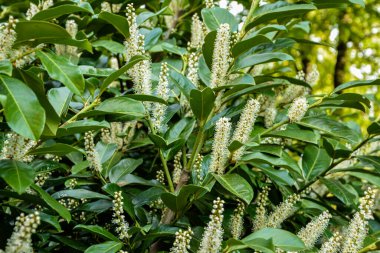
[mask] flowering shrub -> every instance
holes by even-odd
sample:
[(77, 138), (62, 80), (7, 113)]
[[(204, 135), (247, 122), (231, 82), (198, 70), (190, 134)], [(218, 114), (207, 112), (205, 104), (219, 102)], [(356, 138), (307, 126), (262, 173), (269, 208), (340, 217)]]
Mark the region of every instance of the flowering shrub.
[(166, 252), (179, 253), (192, 252), (207, 253), (226, 252), (297, 252), (344, 253), (367, 252), (379, 246), (379, 216), (377, 188), (380, 184), (379, 149), (380, 122), (376, 118), (368, 127), (360, 126), (342, 114), (342, 108), (349, 108), (362, 116), (368, 111), (372, 98), (350, 92), (350, 88), (367, 85), (380, 85), (380, 80), (358, 80), (341, 84), (328, 94), (313, 94), (312, 86), (319, 81), (317, 71), (305, 74), (297, 70), (297, 55), (290, 55), (304, 43), (318, 43), (305, 40), (297, 31), (304, 26), (308, 12), (363, 3), (359, 0), (319, 0), (291, 3), (280, 1), (269, 3), (253, 0), (240, 15), (235, 16), (212, 1), (133, 1), (63, 1), (41, 0), (4, 3), (0, 39), (0, 77), (2, 113), (2, 144), (0, 166), (0, 250), (7, 253), (22, 252)]

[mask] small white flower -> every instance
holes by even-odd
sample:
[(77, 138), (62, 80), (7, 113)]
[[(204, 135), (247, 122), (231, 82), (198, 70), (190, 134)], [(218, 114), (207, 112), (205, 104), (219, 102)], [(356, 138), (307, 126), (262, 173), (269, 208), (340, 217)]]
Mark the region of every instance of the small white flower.
[(0, 159), (11, 159), (20, 161), (25, 162), (32, 162), (35, 156), (31, 155), (27, 155), (27, 154), (37, 143), (36, 141), (29, 139), (25, 138), (22, 136), (16, 133), (12, 132), (6, 134), (6, 136), (1, 152)]
[(333, 235), (329, 240), (323, 243), (320, 250), (319, 249), (319, 253), (335, 253), (339, 252), (339, 249), (341, 245), (343, 237), (341, 236), (339, 232), (337, 232), (333, 234)]
[(304, 116), (306, 113), (308, 109), (308, 105), (307, 101), (305, 97), (299, 97), (301, 98), (296, 98), (291, 105), (288, 111), (288, 115), (290, 122), (297, 122), (301, 120)]
[(198, 14), (194, 14), (192, 18), (191, 33), (191, 38), (189, 46), (192, 48), (196, 49), (200, 49), (202, 46), (204, 42), (205, 37), (207, 34), (207, 30), (205, 26), (198, 16)]
[(267, 217), (266, 207), (268, 204), (268, 196), (270, 188), (268, 186), (264, 186), (261, 191), (258, 195), (257, 200), (256, 215), (254, 220), (253, 221), (253, 231), (256, 231), (266, 227)]
[(129, 228), (129, 224), (128, 223), (125, 219), (123, 205), (123, 201), (122, 192), (118, 191), (114, 193), (113, 208), (113, 218), (112, 222), (116, 225), (116, 231), (119, 235), (119, 239), (124, 240), (128, 239), (130, 236), (128, 233)]
[(209, 171), (222, 175), (224, 173), (225, 165), (228, 159), (229, 154), (228, 145), (230, 137), (231, 127), (231, 123), (229, 118), (224, 118), (224, 117), (219, 119), (216, 123), (214, 139), (212, 150), (211, 161)]
[(238, 204), (237, 208), (235, 209), (230, 221), (230, 227), (231, 233), (233, 238), (238, 240), (241, 236), (243, 231), (243, 218), (245, 207), (243, 203), (239, 201)]
[(176, 235), (175, 240), (173, 244), (173, 246), (170, 250), (170, 253), (188, 253), (190, 248), (190, 243), (193, 233), (190, 227), (189, 226), (188, 230), (183, 230), (181, 229), (177, 232), (174, 234)]
[(311, 249), (323, 233), (327, 226), (331, 217), (330, 213), (327, 210), (320, 215), (309, 223), (303, 228), (299, 231), (297, 235), (304, 243), (307, 249)]
[(301, 199), (300, 195), (296, 194), (294, 194), (289, 197), (283, 202), (277, 206), (275, 208), (272, 213), (268, 216), (267, 222), (264, 227), (275, 228), (279, 228), (283, 221), (290, 217), (294, 212), (295, 210), (294, 205)]
[(93, 138), (93, 134), (90, 130), (90, 132), (86, 132), (84, 137), (85, 145), (85, 149), (88, 162), (89, 160), (90, 167), (94, 169), (95, 171), (102, 172), (103, 168), (102, 167), (101, 161), (98, 153), (95, 149), (95, 146)]

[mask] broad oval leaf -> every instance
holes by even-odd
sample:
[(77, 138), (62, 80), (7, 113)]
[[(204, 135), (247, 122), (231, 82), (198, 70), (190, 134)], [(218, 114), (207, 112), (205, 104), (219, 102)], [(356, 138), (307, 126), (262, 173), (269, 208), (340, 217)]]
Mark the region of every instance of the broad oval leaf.
[(93, 14), (93, 10), (91, 9), (91, 5), (84, 5), (88, 8), (85, 8), (80, 6), (68, 4), (64, 4), (56, 7), (49, 8), (45, 10), (43, 10), (35, 14), (32, 18), (32, 20), (49, 20), (68, 14), (79, 12), (88, 13)]
[(238, 58), (233, 66), (232, 71), (234, 71), (248, 67), (250, 67), (256, 65), (270, 62), (287, 61), (294, 61), (293, 57), (288, 54), (284, 53), (275, 52), (273, 53), (266, 53), (256, 54), (245, 56), (243, 55)]
[(100, 244), (96, 244), (91, 246), (85, 250), (85, 253), (115, 253), (120, 250), (123, 247), (123, 243), (121, 242), (112, 241), (108, 241)]
[(201, 91), (195, 89), (190, 92), (190, 105), (192, 110), (194, 114), (199, 120), (201, 125), (203, 125), (206, 121), (209, 115), (213, 109), (215, 100), (215, 95), (211, 88), (207, 87)]
[(142, 164), (143, 160), (141, 159), (136, 160), (131, 158), (127, 158), (122, 160), (110, 169), (108, 176), (110, 180), (111, 183), (116, 183), (116, 184), (120, 181), (125, 181), (124, 177), (129, 174), (133, 172), (138, 166)]
[(36, 140), (40, 137), (43, 131), (46, 119), (45, 109), (40, 104), (36, 95), (31, 89), (22, 82), (17, 79), (0, 75), (0, 82), (7, 94), (6, 102), (3, 104), (5, 117), (9, 126), (16, 132), (25, 137)]
[(347, 184), (343, 184), (340, 182), (336, 180), (335, 180), (323, 178), (320, 179), (323, 184), (325, 184), (329, 191), (333, 194), (341, 201), (346, 205), (349, 206), (355, 204), (358, 200), (358, 195), (356, 191), (351, 185)]
[(14, 160), (0, 160), (0, 177), (2, 177), (9, 186), (11, 186), (13, 190), (20, 194), (24, 192), (34, 181), (35, 172), (33, 168), (25, 163)]
[(238, 23), (235, 17), (226, 9), (221, 8), (217, 7), (212, 7), (214, 8), (208, 8), (202, 9), (201, 13), (202, 15), (203, 20), (208, 29), (212, 31), (218, 29), (220, 25), (225, 23), (229, 24), (231, 31), (237, 31), (238, 27)]
[(40, 58), (40, 59), (45, 68), (51, 77), (52, 78), (61, 82), (71, 91), (75, 94), (81, 96), (85, 88), (85, 84), (83, 76), (78, 67), (74, 65), (66, 58), (55, 54), (51, 52), (46, 52), (40, 51), (35, 54)]
[(328, 154), (326, 150), (322, 148), (320, 148), (314, 145), (308, 145), (305, 149), (302, 158), (302, 166), (306, 182), (311, 181), (314, 179), (326, 170), (327, 170), (330, 165), (332, 161), (332, 159)]
[(80, 229), (84, 230), (97, 234), (106, 239), (109, 239), (114, 241), (119, 242), (119, 239), (103, 227), (96, 225), (89, 225), (79, 224), (74, 227), (74, 229)]
[(351, 88), (356, 87), (370, 85), (380, 85), (380, 79), (376, 79), (372, 80), (363, 80), (353, 81), (345, 83), (344, 83), (340, 85), (334, 89), (333, 93), (336, 93), (342, 91), (342, 90)]
[(235, 174), (226, 174), (221, 176), (217, 175), (214, 175), (215, 178), (219, 183), (221, 185), (228, 191), (232, 194), (238, 197), (243, 200), (246, 204), (250, 204), (252, 200), (254, 195), (253, 190), (251, 186), (244, 178), (239, 175), (234, 173)]
[(128, 38), (129, 36), (129, 25), (128, 20), (124, 17), (120, 15), (115, 14), (108, 12), (101, 12), (98, 16), (98, 18), (110, 24), (116, 28), (125, 38)]
[(72, 152), (78, 152), (83, 153), (83, 151), (77, 148), (67, 144), (61, 143), (53, 143), (55, 144), (42, 146), (29, 152), (28, 153), (28, 154), (33, 155), (40, 155), (49, 154), (58, 156), (62, 156)]

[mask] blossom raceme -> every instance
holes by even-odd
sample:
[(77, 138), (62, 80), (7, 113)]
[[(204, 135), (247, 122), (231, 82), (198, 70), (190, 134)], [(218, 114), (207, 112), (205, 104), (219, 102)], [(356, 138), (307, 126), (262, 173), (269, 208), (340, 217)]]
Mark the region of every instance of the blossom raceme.
[(128, 232), (129, 228), (129, 224), (128, 223), (125, 219), (123, 205), (123, 199), (122, 192), (117, 190), (114, 194), (113, 207), (113, 217), (112, 221), (115, 225), (116, 227), (116, 231), (119, 235), (119, 239), (124, 240), (128, 239), (130, 236)]
[[(245, 144), (248, 140), (253, 128), (254, 128), (254, 124), (255, 122), (260, 109), (260, 105), (258, 101), (254, 99), (250, 99), (245, 106), (245, 107), (242, 112), (240, 118), (238, 122), (235, 130), (232, 137), (232, 141), (238, 141), (241, 143)], [(235, 162), (239, 160), (243, 154), (244, 150), (244, 147), (242, 147), (232, 153), (232, 161)]]
[(210, 87), (215, 88), (221, 86), (225, 81), (227, 76), (227, 72), (229, 67), (230, 53), (230, 26), (227, 24), (221, 24), (217, 31), (212, 60), (211, 79)]
[[(152, 107), (152, 116), (153, 126), (157, 132), (163, 132), (167, 129), (164, 123), (164, 118), (167, 108), (167, 106), (161, 103), (154, 103)], [(169, 74), (168, 70), (168, 66), (166, 62), (161, 64), (161, 70), (159, 78), (159, 82), (157, 86), (156, 93), (157, 96), (160, 97), (166, 101), (169, 97), (168, 78)]]
[(360, 201), (359, 211), (355, 213), (348, 226), (343, 236), (342, 244), (341, 253), (357, 253), (362, 247), (365, 238), (368, 232), (368, 219), (373, 219), (372, 210), (377, 192), (375, 189), (368, 188), (363, 197)]
[(233, 238), (239, 240), (243, 232), (244, 222), (243, 217), (245, 209), (245, 208), (244, 204), (240, 201), (239, 201), (237, 206), (234, 211), (230, 221), (230, 230)]
[(192, 18), (191, 32), (191, 36), (190, 40), (189, 47), (197, 50), (201, 48), (204, 42), (205, 37), (207, 34), (207, 29), (206, 29), (204, 24), (203, 23), (200, 19), (198, 15), (199, 14), (194, 14)]
[(31, 149), (37, 145), (37, 142), (33, 140), (29, 139), (26, 138), (16, 133), (12, 132), (6, 134), (5, 139), (1, 152), (0, 159), (11, 159), (20, 161), (25, 162), (32, 162), (34, 158), (33, 154), (32, 156), (27, 154)]
[(5, 250), (5, 253), (29, 253), (33, 252), (32, 241), (32, 234), (36, 233), (37, 228), (40, 224), (40, 216), (38, 212), (35, 212), (25, 216), (24, 212), (17, 217), (12, 235), (8, 240)]
[(253, 231), (256, 231), (266, 227), (267, 215), (266, 207), (268, 204), (268, 196), (270, 189), (268, 186), (264, 186), (259, 194), (258, 194), (256, 202), (257, 203), (255, 220), (254, 218), (253, 223)]
[(295, 208), (294, 206), (301, 198), (302, 197), (298, 194), (294, 194), (290, 196), (289, 196), (286, 200), (277, 206), (275, 208), (271, 214), (269, 214), (265, 227), (275, 228), (279, 228), (281, 226), (282, 222), (288, 218), (295, 212)]
[(228, 159), (229, 154), (228, 145), (230, 137), (231, 127), (231, 123), (229, 118), (222, 117), (217, 121), (215, 129), (214, 142), (213, 141), (211, 160), (209, 171), (220, 174), (220, 175), (224, 173), (225, 165)]
[(301, 120), (305, 115), (308, 109), (308, 105), (307, 101), (305, 97), (299, 97), (294, 100), (289, 109), (288, 112), (289, 121), (292, 122), (297, 122)]
[(175, 233), (175, 240), (173, 244), (173, 246), (170, 250), (170, 253), (188, 253), (190, 248), (190, 241), (192, 237), (193, 233), (193, 232), (190, 227), (186, 230), (183, 230), (181, 229)]
[(219, 253), (221, 249), (224, 231), (222, 225), (223, 220), (224, 216), (223, 214), (224, 210), (224, 201), (219, 198), (213, 201), (213, 208), (210, 216), (210, 220), (203, 234), (199, 250), (196, 252), (201, 253)]
[(332, 237), (329, 238), (329, 240), (323, 243), (318, 253), (335, 253), (339, 252), (340, 247), (342, 242), (343, 237), (342, 236), (339, 232), (335, 232)]
[(93, 133), (90, 131), (91, 132), (86, 132), (84, 137), (85, 145), (85, 149), (88, 162), (89, 160), (90, 167), (94, 169), (95, 171), (100, 172), (103, 170), (100, 158), (98, 153), (95, 148), (94, 139)]
[(307, 224), (306, 226), (299, 231), (297, 235), (304, 243), (307, 249), (311, 249), (323, 233), (327, 226), (331, 217), (331, 215), (327, 210)]

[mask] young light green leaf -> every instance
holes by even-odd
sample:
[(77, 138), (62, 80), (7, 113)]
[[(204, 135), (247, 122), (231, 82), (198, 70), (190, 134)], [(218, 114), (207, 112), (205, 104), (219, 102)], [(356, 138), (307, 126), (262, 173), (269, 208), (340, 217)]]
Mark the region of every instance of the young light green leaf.
[(2, 177), (9, 186), (11, 186), (13, 190), (20, 194), (24, 192), (34, 181), (35, 172), (33, 168), (25, 163), (14, 160), (0, 160), (0, 177)]

